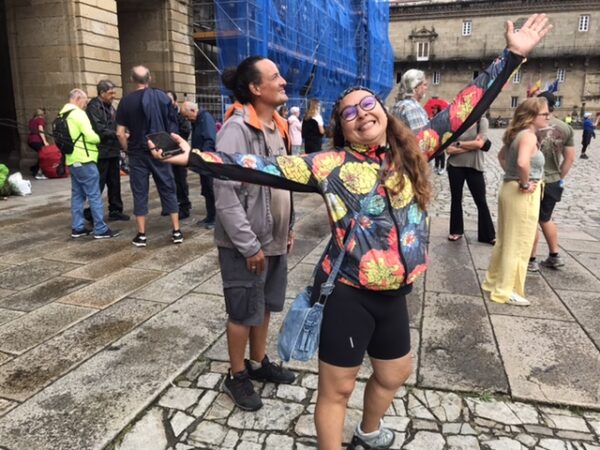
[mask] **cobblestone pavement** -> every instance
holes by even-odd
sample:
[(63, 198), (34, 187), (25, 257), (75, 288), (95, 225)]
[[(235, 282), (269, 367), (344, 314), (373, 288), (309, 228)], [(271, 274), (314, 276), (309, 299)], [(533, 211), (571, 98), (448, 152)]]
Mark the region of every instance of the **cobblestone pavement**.
[[(168, 220), (159, 218), (160, 207), (156, 195), (150, 200), (149, 247), (137, 250), (129, 242), (135, 233), (133, 223), (110, 224), (125, 229), (121, 238), (100, 242), (68, 239), (68, 180), (33, 181), (34, 196), (0, 203), (0, 449), (18, 450), (186, 450), (190, 449), (297, 450), (316, 449), (313, 416), (316, 394), (316, 362), (289, 365), (299, 374), (293, 386), (258, 385), (265, 407), (253, 414), (237, 410), (220, 388), (227, 366), (221, 282), (211, 235), (187, 220), (183, 225), (186, 241), (180, 246), (170, 245)], [(445, 449), (553, 449), (600, 450), (600, 199), (595, 175), (600, 168), (600, 146), (594, 140), (588, 161), (577, 160), (556, 215), (565, 267), (559, 271), (547, 270), (528, 276), (527, 290), (533, 306), (518, 310), (484, 301), (479, 285), (492, 248), (476, 242), (476, 210), (467, 193), (465, 197), (466, 238), (452, 244), (446, 240), (449, 195), (446, 176), (432, 175), (437, 192), (431, 209), (430, 269), (410, 295), (411, 329), (415, 371), (386, 415), (385, 423), (397, 433), (394, 447), (416, 450)], [(310, 281), (313, 266), (326, 244), (328, 228), (321, 200), (316, 196), (298, 195), (297, 247), (290, 259), (289, 298)], [(350, 403), (344, 437), (347, 443), (360, 417), (362, 392), (371, 368), (366, 361)], [(501, 132), (493, 130), (494, 145), (487, 162), (488, 199), (494, 215), (500, 176), (495, 157)], [(277, 330), (282, 318), (280, 314), (273, 319), (269, 353), (274, 357)], [(194, 208), (196, 219), (202, 217), (201, 199)], [(540, 257), (548, 251), (540, 244)]]

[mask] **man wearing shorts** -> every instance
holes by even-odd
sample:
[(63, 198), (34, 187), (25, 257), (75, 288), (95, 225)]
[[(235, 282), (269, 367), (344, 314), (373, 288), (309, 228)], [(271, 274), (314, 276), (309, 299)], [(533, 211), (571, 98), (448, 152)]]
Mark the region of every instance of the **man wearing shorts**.
[[(552, 214), (556, 203), (560, 201), (565, 184), (565, 179), (575, 159), (575, 150), (573, 136), (573, 128), (551, 115), (549, 127), (538, 132), (538, 140), (541, 144), (541, 149), (545, 157), (544, 176), (544, 190), (540, 206), (539, 223), (549, 248), (549, 256), (541, 264), (545, 267), (556, 269), (565, 265), (559, 254), (558, 237), (556, 224), (552, 221)], [(540, 269), (536, 259), (537, 245), (539, 238), (538, 230), (534, 243), (527, 271), (536, 272)], [(556, 103), (556, 98), (551, 92), (542, 92), (537, 96), (544, 97), (548, 101), (549, 111), (552, 112)]]
[[(291, 226), (292, 209), (290, 192), (241, 182), (214, 179), (216, 217), (214, 237), (218, 249), (227, 315), (227, 335), (230, 369), (222, 388), (242, 410), (254, 411), (262, 407), (260, 396), (255, 392), (251, 379), (280, 383), (292, 383), (296, 377), (292, 372), (271, 362), (266, 354), (268, 330), (271, 312), (279, 312), (283, 310), (287, 280), (287, 256), (293, 241)], [(276, 113), (275, 109), (286, 101), (285, 87), (286, 83), (273, 62), (263, 57), (249, 57), (235, 69), (227, 69), (223, 75), (223, 82), (234, 94), (236, 101), (226, 114), (224, 125), (217, 135), (216, 150), (228, 153), (245, 153), (249, 155), (275, 156), (289, 154), (291, 144), (288, 134), (287, 122)], [(250, 359), (244, 359), (249, 343)], [(253, 163), (250, 156), (246, 163)]]

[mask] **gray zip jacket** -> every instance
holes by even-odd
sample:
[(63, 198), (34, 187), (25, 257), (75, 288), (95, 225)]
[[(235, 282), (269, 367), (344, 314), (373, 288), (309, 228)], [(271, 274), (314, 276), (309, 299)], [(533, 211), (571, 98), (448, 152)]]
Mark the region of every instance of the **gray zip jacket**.
[[(217, 246), (236, 249), (246, 258), (254, 255), (264, 246), (273, 240), (273, 220), (271, 212), (271, 199), (270, 188), (238, 181), (226, 181), (215, 178), (214, 183), (216, 218), (214, 234), (214, 241)], [(231, 154), (252, 154), (264, 156), (268, 156), (265, 136), (259, 124), (251, 125), (256, 122), (256, 115), (251, 107), (244, 105), (243, 108), (236, 108), (231, 116), (226, 121), (217, 135), (216, 150)]]

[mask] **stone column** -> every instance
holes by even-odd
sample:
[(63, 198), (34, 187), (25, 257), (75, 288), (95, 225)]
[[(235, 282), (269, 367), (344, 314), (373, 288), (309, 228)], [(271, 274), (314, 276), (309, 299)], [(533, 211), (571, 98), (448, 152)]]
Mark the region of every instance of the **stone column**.
[(133, 0), (118, 3), (118, 12), (121, 48), (122, 78), (128, 92), (132, 87), (129, 80), (130, 69), (136, 65), (146, 65), (153, 75), (153, 86), (167, 90), (174, 90), (182, 100), (182, 93), (195, 93), (195, 85), (192, 32), (192, 13), (190, 0)]
[[(11, 68), (13, 76), (17, 117), (22, 129), (26, 128), (28, 119), (38, 107), (46, 108), (48, 125), (53, 120), (57, 113), (68, 100), (68, 91), (79, 86), (91, 96), (96, 96), (95, 84), (102, 78), (110, 78), (120, 87), (120, 61), (116, 6), (115, 0), (66, 0), (58, 1), (6, 0), (8, 37), (11, 56)], [(27, 134), (21, 131), (21, 168), (30, 166), (36, 155), (26, 145)]]

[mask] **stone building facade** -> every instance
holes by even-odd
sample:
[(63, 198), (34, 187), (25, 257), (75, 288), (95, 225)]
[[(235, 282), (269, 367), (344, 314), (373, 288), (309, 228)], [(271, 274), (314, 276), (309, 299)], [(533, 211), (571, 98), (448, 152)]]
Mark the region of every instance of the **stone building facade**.
[[(511, 19), (518, 28), (531, 13), (544, 12), (549, 15), (554, 28), (505, 87), (491, 108), (492, 117), (510, 117), (516, 105), (526, 98), (528, 87), (541, 79), (542, 89), (559, 77), (559, 90), (556, 94), (561, 100), (557, 113), (560, 118), (575, 111), (580, 117), (583, 111), (600, 112), (600, 2), (596, 0), (422, 0), (392, 2), (389, 34), (394, 49), (396, 78), (398, 82), (402, 73), (409, 68), (419, 68), (427, 73), (429, 84), (428, 98), (436, 96), (450, 101), (456, 93), (491, 62), (505, 47), (504, 22)], [(398, 92), (397, 85), (388, 98), (388, 104), (393, 104)]]
[(3, 69), (0, 85), (3, 100), (0, 104), (0, 118), (16, 121), (19, 125), (18, 132), (14, 129), (0, 126), (0, 162), (7, 162), (12, 166), (27, 167), (34, 155), (26, 145), (27, 135), (27, 122), (37, 108), (45, 108), (49, 124), (66, 101), (70, 90), (76, 87), (82, 88), (91, 97), (96, 96), (96, 84), (101, 79), (111, 79), (118, 87), (118, 97), (130, 91), (129, 72), (132, 66), (143, 63), (153, 72), (154, 86), (173, 90), (181, 95), (195, 93), (194, 58), (192, 36), (192, 0), (0, 0), (0, 63)]

